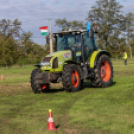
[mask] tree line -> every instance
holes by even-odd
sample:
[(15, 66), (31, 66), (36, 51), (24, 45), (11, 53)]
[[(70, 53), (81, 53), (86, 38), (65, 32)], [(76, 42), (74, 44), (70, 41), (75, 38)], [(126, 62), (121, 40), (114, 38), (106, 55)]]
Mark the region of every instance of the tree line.
[(40, 62), (43, 57), (47, 54), (48, 54), (48, 50), (49, 48), (47, 44), (44, 48), (43, 46), (36, 43), (31, 39), (32, 35), (32, 33), (30, 32), (24, 32), (21, 26), (22, 26), (21, 22), (17, 19), (13, 20), (15, 21), (7, 20), (4, 19), (0, 21), (0, 66), (7, 66), (17, 64), (21, 65), (28, 64), (35, 64)]
[[(69, 30), (70, 29), (74, 30), (85, 29), (86, 31), (86, 27), (88, 20), (90, 23), (91, 27), (97, 26), (98, 34), (96, 34), (96, 41), (98, 45), (99, 49), (107, 50), (111, 53), (112, 57), (122, 57), (122, 52), (127, 51), (128, 55), (128, 56), (132, 58), (134, 54), (134, 14), (130, 12), (126, 14), (121, 11), (123, 7), (120, 3), (115, 0), (99, 0), (94, 4), (89, 11), (85, 20), (77, 21), (78, 20), (69, 21), (65, 18), (61, 19), (57, 19), (54, 24), (59, 27), (59, 31)], [(24, 64), (36, 64), (40, 62), (43, 57), (49, 53), (49, 44), (45, 44), (45, 47), (36, 43), (31, 39), (33, 33), (29, 32), (24, 32), (22, 28), (22, 22), (17, 19), (13, 20), (15, 21), (7, 20), (4, 19), (0, 21), (0, 66), (7, 66), (15, 64), (23, 65)]]
[(58, 26), (59, 27), (61, 31), (72, 29), (74, 30), (83, 29), (83, 28), (86, 29), (87, 22), (89, 21), (92, 28), (93, 27), (96, 25), (98, 29), (98, 34), (96, 34), (96, 40), (99, 48), (105, 50), (109, 51), (111, 53), (112, 57), (122, 57), (124, 51), (127, 51), (129, 57), (133, 58), (132, 57), (134, 54), (134, 14), (130, 12), (126, 14), (121, 11), (123, 10), (121, 10), (123, 7), (120, 3), (115, 0), (100, 0), (96, 1), (94, 6), (92, 6), (87, 15), (87, 19), (86, 17), (84, 21), (78, 21), (74, 20), (72, 21), (68, 21), (66, 18), (62, 19), (57, 19), (55, 22), (56, 26)]

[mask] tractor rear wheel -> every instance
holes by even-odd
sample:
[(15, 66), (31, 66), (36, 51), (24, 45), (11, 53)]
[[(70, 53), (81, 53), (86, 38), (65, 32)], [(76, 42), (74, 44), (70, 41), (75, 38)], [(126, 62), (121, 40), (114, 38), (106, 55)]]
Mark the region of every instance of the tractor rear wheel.
[(97, 63), (94, 71), (95, 75), (96, 76), (92, 79), (91, 80), (94, 86), (99, 87), (107, 87), (111, 85), (113, 81), (113, 68), (112, 64), (110, 60), (106, 55), (102, 55), (99, 59)]
[(74, 64), (67, 64), (69, 65), (65, 65), (63, 70), (62, 79), (63, 87), (65, 90), (66, 91), (78, 91), (81, 87), (81, 76), (80, 67)]
[(32, 71), (31, 76), (31, 83), (32, 91), (35, 93), (39, 93), (47, 91), (49, 88), (49, 84), (42, 84), (40, 85), (37, 78), (38, 74), (42, 72), (40, 69), (36, 69)]

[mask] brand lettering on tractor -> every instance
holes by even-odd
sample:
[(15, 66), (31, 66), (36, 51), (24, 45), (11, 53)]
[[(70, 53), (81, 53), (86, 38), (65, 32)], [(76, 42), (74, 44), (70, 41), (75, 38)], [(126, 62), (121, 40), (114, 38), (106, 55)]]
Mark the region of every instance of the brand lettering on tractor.
[(48, 120), (48, 122), (54, 122), (53, 118), (51, 116)]
[(71, 57), (71, 53), (69, 52), (65, 53), (64, 52), (63, 56), (65, 59)]

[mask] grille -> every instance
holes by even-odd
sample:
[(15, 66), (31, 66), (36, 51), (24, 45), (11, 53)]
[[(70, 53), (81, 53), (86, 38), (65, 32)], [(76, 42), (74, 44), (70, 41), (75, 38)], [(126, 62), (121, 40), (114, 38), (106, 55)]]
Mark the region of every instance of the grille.
[(43, 62), (50, 62), (50, 61), (52, 57), (44, 57)]
[(56, 68), (58, 68), (58, 58), (56, 57), (53, 61), (53, 66), (52, 64), (53, 69)]

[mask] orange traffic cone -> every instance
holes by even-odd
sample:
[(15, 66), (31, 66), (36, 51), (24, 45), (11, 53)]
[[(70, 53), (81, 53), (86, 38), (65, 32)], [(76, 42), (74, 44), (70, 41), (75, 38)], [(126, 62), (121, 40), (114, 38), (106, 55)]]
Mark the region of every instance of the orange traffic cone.
[(49, 116), (48, 121), (47, 130), (51, 130), (56, 131), (57, 129), (56, 130), (54, 122), (51, 109), (49, 109)]
[(4, 77), (1, 73), (1, 80), (4, 80)]

